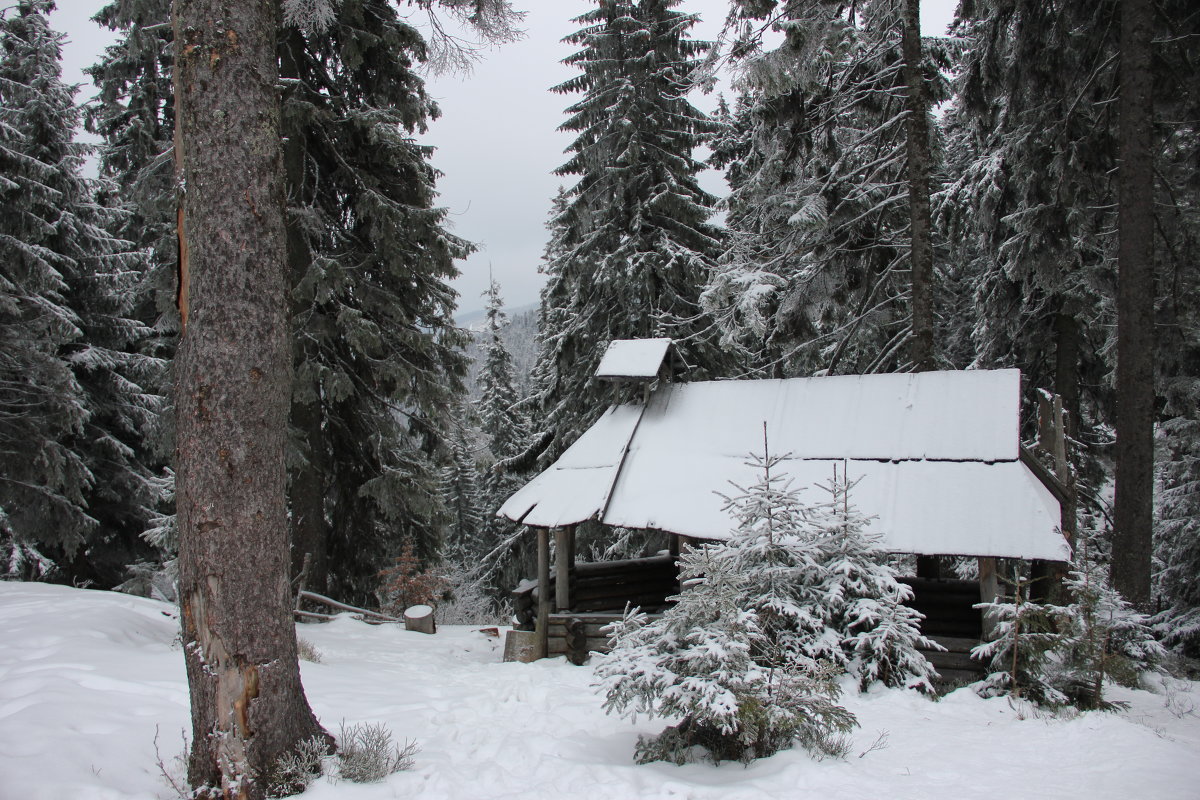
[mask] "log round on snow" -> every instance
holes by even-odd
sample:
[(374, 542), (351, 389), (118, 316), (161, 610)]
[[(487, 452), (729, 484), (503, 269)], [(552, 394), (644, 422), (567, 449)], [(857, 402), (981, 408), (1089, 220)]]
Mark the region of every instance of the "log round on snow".
[(436, 633), (436, 627), (433, 607), (424, 604), (411, 606), (403, 613), (406, 630), (432, 634)]

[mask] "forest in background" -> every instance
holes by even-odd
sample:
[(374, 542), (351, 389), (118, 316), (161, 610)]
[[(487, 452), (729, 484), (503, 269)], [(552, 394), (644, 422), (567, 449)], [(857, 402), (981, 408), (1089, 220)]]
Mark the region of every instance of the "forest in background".
[[(589, 379), (609, 340), (670, 335), (696, 380), (1018, 366), (1025, 376), (1025, 440), (1034, 441), (1038, 392), (1062, 398), (1078, 497), (1078, 538), (1101, 563), (1144, 565), (1145, 606), (1169, 644), (1195, 652), (1200, 624), (1200, 367), (1196, 60), (1200, 12), (1181, 0), (1153, 5), (1146, 67), (1151, 194), (1139, 204), (1153, 260), (1126, 275), (1121, 173), (1130, 132), (1122, 127), (1122, 4), (979, 0), (962, 4), (950, 37), (914, 37), (910, 2), (870, 0), (855, 3), (736, 0), (721, 43), (692, 41), (686, 4), (664, 0), (601, 0), (578, 18), (576, 78), (558, 87), (574, 142), (559, 173), (565, 183), (549, 221), (533, 363), (513, 357), (499, 286), (492, 289), (482, 330), (470, 335), (452, 323), (457, 300), (447, 283), (470, 244), (446, 232), (430, 151), (411, 138), (437, 113), (419, 70), (438, 50), (382, 0), (342, 0), (324, 33), (283, 26), (277, 44), (282, 100), (293, 367), (287, 465), (293, 572), (310, 556), (309, 586), (346, 602), (376, 603), (381, 572), (409, 548), (425, 566), (446, 565), (500, 599), (528, 569), (528, 542), (490, 512), (535, 470), (552, 462), (601, 412)], [(46, 0), (24, 0), (0, 16), (0, 543), (6, 576), (172, 596), (177, 545), (174, 511), (172, 368), (178, 336), (173, 36), (166, 0), (116, 0), (97, 19), (122, 35), (91, 71), (101, 96), (81, 109), (59, 79), (60, 38), (46, 25)], [(1146, 462), (1147, 454), (1124, 454), (1120, 408), (1121, 296), (1140, 276), (1151, 305), (1149, 331), (1124, 362), (1148, 396), (1123, 403), (1145, 409), (1153, 484), (1119, 478), (1121, 466)], [(687, 96), (720, 68), (735, 72), (738, 90), (708, 117)], [(1130, 546), (1117, 506), (1122, 485), (1135, 487), (1146, 531)], [(718, 199), (697, 185), (702, 144), (728, 179), (729, 195)], [(88, 148), (72, 141), (79, 125), (101, 136), (98, 180), (83, 177)]]

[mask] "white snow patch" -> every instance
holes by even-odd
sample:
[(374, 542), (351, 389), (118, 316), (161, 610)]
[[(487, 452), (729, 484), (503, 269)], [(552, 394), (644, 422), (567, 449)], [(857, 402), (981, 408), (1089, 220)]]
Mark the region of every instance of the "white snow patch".
[[(302, 795), (310, 800), (413, 798), (448, 800), (560, 800), (565, 796), (596, 796), (625, 800), (781, 800), (802, 797), (886, 797), (898, 800), (1058, 800), (1062, 798), (1188, 800), (1196, 796), (1195, 765), (1200, 754), (1200, 715), (1171, 713), (1165, 694), (1112, 688), (1107, 695), (1131, 703), (1128, 712), (1084, 714), (1073, 720), (1043, 719), (1002, 699), (983, 700), (962, 689), (935, 703), (911, 692), (879, 689), (860, 696), (849, 687), (844, 702), (861, 722), (847, 760), (815, 762), (796, 749), (750, 765), (634, 765), (631, 758), (637, 735), (660, 731), (662, 720), (628, 722), (603, 714), (590, 667), (573, 667), (560, 657), (529, 664), (501, 663), (501, 643), (468, 626), (444, 626), (432, 637), (391, 625), (371, 626), (342, 617), (326, 625), (302, 625), (301, 634), (323, 652), (323, 662), (301, 664), (308, 698), (326, 727), (336, 732), (340, 723), (378, 722), (388, 725), (398, 740), (413, 739), (420, 745), (415, 768), (374, 785), (335, 784), (324, 778)], [(0, 799), (14, 800), (137, 800), (174, 797), (155, 766), (154, 737), (168, 766), (180, 749), (180, 731), (189, 727), (187, 690), (173, 606), (117, 594), (34, 584), (0, 583)], [(1173, 709), (1200, 708), (1200, 682), (1176, 682)], [(885, 731), (888, 745), (859, 757)]]

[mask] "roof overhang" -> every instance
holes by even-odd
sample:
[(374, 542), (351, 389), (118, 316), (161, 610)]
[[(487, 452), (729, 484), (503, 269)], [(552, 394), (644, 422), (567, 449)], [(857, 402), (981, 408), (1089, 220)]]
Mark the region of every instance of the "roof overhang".
[(506, 501), (499, 514), (535, 527), (563, 527), (593, 518), (614, 526), (655, 529), (703, 539), (725, 540), (736, 526), (724, 500), (761, 477), (746, 463), (751, 452), (763, 452), (764, 423), (771, 454), (786, 456), (781, 468), (812, 502), (821, 502), (835, 469), (855, 483), (849, 498), (870, 520), (880, 547), (892, 552), (1065, 560), (1071, 555), (1059, 528), (1059, 502), (1019, 457), (1017, 425), (1019, 378), (1017, 370), (1002, 370), (757, 381), (692, 383), (659, 389), (648, 405), (613, 406), (557, 462)]

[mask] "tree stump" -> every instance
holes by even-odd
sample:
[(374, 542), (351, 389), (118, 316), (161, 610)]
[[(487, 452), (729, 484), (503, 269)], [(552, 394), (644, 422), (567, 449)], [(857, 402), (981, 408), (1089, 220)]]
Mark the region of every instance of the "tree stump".
[(584, 665), (589, 656), (589, 650), (587, 646), (587, 636), (584, 623), (577, 616), (567, 620), (565, 624), (565, 636), (568, 662), (578, 666)]
[(406, 630), (432, 634), (436, 633), (436, 627), (433, 607), (424, 604), (412, 606), (405, 610), (403, 615)]

